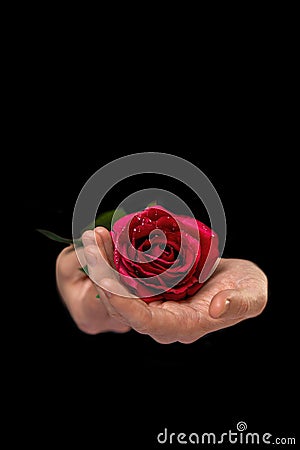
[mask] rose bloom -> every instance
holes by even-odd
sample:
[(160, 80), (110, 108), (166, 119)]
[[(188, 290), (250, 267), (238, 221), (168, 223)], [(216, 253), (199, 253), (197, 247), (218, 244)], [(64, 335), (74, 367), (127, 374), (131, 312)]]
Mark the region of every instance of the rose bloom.
[(210, 228), (201, 222), (191, 217), (171, 213), (161, 206), (148, 207), (143, 211), (126, 215), (114, 223), (111, 233), (114, 247), (114, 263), (122, 281), (130, 290), (134, 294), (147, 302), (158, 300), (180, 300), (188, 298), (197, 292), (204, 283), (198, 280), (205, 263), (204, 271), (201, 275), (201, 280), (207, 278), (219, 259), (218, 237)]

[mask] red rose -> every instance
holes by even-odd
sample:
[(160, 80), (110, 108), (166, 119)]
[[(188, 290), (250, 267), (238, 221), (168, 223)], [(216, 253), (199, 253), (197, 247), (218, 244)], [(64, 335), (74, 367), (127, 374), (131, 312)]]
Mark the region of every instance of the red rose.
[[(212, 270), (219, 256), (217, 235), (206, 225), (191, 217), (172, 214), (161, 206), (146, 208), (144, 211), (127, 215), (115, 222), (111, 232), (114, 245), (114, 263), (122, 281), (131, 289), (133, 293), (147, 302), (158, 300), (182, 300), (196, 293), (204, 283), (198, 281), (201, 272), (201, 280), (206, 279)], [(203, 274), (202, 271), (205, 263)]]

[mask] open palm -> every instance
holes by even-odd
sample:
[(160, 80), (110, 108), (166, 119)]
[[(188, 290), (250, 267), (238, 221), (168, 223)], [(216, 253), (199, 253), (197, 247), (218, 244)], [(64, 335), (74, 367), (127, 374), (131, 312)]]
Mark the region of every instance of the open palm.
[(113, 251), (110, 233), (104, 228), (98, 227), (95, 232), (89, 231), (83, 234), (84, 252), (82, 264), (87, 264), (90, 277), (88, 281), (90, 290), (94, 284), (93, 299), (95, 290), (99, 293), (100, 300), (93, 300), (98, 307), (104, 308), (108, 317), (123, 331), (132, 328), (140, 333), (149, 335), (159, 343), (169, 343), (177, 341), (184, 343), (191, 343), (208, 333), (233, 325), (245, 319), (256, 316), (261, 313), (267, 303), (267, 279), (264, 273), (253, 263), (247, 260), (231, 259), (222, 259), (214, 273), (201, 289), (193, 296), (186, 300), (176, 301), (154, 301), (148, 304), (142, 300), (131, 295), (124, 285), (120, 283), (114, 271), (110, 270), (113, 265)]

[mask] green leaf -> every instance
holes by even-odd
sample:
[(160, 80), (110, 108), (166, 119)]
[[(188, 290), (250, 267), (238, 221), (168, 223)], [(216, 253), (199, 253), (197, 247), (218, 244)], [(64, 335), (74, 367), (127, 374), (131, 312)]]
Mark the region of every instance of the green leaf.
[(148, 204), (146, 208), (148, 208), (152, 207), (157, 206), (157, 200), (154, 200)]
[(100, 295), (98, 294), (97, 293), (96, 298), (100, 299)]
[(71, 239), (65, 238), (58, 235), (50, 231), (42, 229), (37, 229), (38, 232), (44, 235), (48, 238), (55, 241), (68, 244), (72, 244), (73, 242), (73, 240)]
[(75, 239), (75, 240), (67, 238), (62, 237), (48, 230), (41, 229), (37, 229), (35, 230), (42, 234), (48, 238), (57, 242), (68, 244), (76, 244), (77, 247), (79, 247), (83, 245), (81, 239)]
[[(110, 230), (114, 223), (122, 217), (126, 215), (126, 211), (122, 208), (118, 208), (117, 210), (113, 210), (107, 211), (101, 214), (97, 217), (95, 221), (90, 224), (83, 229), (82, 232), (89, 230), (93, 230), (97, 226), (102, 226)], [(81, 238), (75, 240), (63, 237), (56, 234), (48, 230), (42, 229), (37, 229), (37, 231), (42, 234), (48, 238), (57, 242), (68, 244), (75, 244), (77, 248), (83, 246)]]
[(81, 233), (88, 230), (92, 230), (96, 227), (101, 226), (106, 228), (110, 230), (115, 222), (127, 214), (125, 210), (122, 208), (117, 208), (119, 209), (115, 210), (106, 211), (97, 216), (97, 218), (83, 229)]
[(101, 214), (96, 218), (95, 222), (95, 226), (102, 226), (110, 230), (115, 222), (126, 215), (127, 214), (125, 210), (122, 208), (120, 208), (116, 210), (107, 211)]

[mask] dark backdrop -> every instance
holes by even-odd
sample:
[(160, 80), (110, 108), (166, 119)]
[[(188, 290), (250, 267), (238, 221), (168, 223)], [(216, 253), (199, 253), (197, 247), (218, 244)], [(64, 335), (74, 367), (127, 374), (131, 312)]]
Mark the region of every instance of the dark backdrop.
[[(49, 73), (34, 81), (34, 95), (25, 92), (24, 124), (19, 131), (27, 150), (17, 160), (23, 176), (21, 184), (21, 212), (27, 236), (23, 243), (26, 280), (26, 298), (20, 308), (24, 329), (17, 345), (17, 362), (23, 378), (18, 384), (20, 414), (30, 425), (25, 427), (24, 436), (29, 442), (40, 441), (36, 434), (37, 427), (46, 441), (71, 443), (73, 439), (84, 442), (84, 448), (121, 448), (139, 443), (141, 448), (155, 448), (156, 435), (166, 427), (171, 432), (220, 432), (235, 428), (235, 424), (241, 420), (247, 422), (249, 430), (287, 436), (295, 433), (295, 422), (291, 408), (295, 392), (295, 337), (292, 321), (295, 316), (291, 306), (295, 300), (291, 279), (281, 273), (288, 268), (286, 250), (292, 237), (288, 222), (289, 177), (285, 178), (290, 162), (284, 148), (285, 137), (276, 120), (277, 106), (271, 92), (258, 90), (259, 85), (249, 84), (246, 90), (236, 79), (234, 91), (217, 84), (204, 101), (187, 87), (184, 94), (177, 94), (171, 87), (161, 88), (159, 96), (153, 86), (136, 86), (136, 92), (144, 93), (133, 98), (129, 89), (119, 85), (108, 91), (102, 85), (105, 101), (87, 86), (84, 93), (78, 93), (71, 79), (54, 81)], [(179, 344), (161, 345), (133, 331), (122, 335), (110, 333), (94, 336), (87, 335), (78, 330), (70, 318), (57, 293), (55, 283), (55, 260), (63, 245), (48, 240), (36, 232), (35, 228), (46, 228), (70, 237), (73, 207), (82, 186), (98, 168), (118, 157), (142, 151), (158, 151), (179, 155), (195, 164), (209, 177), (219, 194), (225, 209), (228, 228), (225, 256), (250, 259), (264, 270), (269, 280), (269, 303), (261, 316), (209, 335), (190, 345)], [(128, 182), (125, 190), (129, 193), (144, 187), (143, 179)], [(123, 197), (120, 192), (110, 196), (106, 206), (114, 208)], [(198, 207), (190, 197), (191, 208)]]
[[(201, 140), (193, 142), (194, 154), (188, 151), (191, 145), (185, 135), (177, 144), (177, 151), (170, 145), (126, 145), (126, 151), (118, 152), (100, 140), (92, 148), (82, 135), (76, 143), (70, 138), (68, 147), (76, 146), (76, 152), (65, 159), (64, 147), (58, 151), (54, 144), (62, 138), (52, 131), (53, 145), (49, 145), (49, 151), (41, 150), (34, 170), (32, 189), (25, 199), (27, 223), (29, 227), (31, 267), (28, 283), (30, 320), (27, 325), (26, 334), (30, 339), (25, 356), (25, 368), (30, 380), (29, 396), (35, 407), (34, 417), (43, 415), (50, 407), (54, 408), (51, 420), (42, 420), (42, 426), (54, 435), (61, 429), (70, 434), (78, 434), (86, 440), (102, 438), (132, 443), (142, 434), (146, 442), (155, 441), (156, 434), (166, 426), (171, 431), (215, 431), (230, 428), (239, 420), (245, 420), (251, 429), (274, 432), (292, 432), (290, 403), (294, 393), (293, 371), (294, 359), (292, 328), (286, 327), (288, 299), (279, 277), (277, 252), (279, 236), (273, 233), (274, 181), (269, 173), (270, 163), (262, 158), (251, 143), (232, 146), (219, 144), (211, 148)], [(56, 290), (54, 269), (56, 256), (63, 247), (39, 235), (34, 228), (47, 228), (66, 236), (70, 236), (73, 205), (82, 185), (97, 168), (118, 156), (145, 150), (165, 151), (180, 155), (197, 164), (213, 182), (223, 202), (228, 223), (228, 234), (224, 256), (250, 259), (259, 265), (269, 277), (269, 303), (261, 316), (207, 336), (191, 345), (178, 344), (161, 345), (133, 331), (125, 335), (109, 333), (90, 337), (77, 329), (61, 302)], [(68, 432), (65, 421), (66, 416), (74, 424)], [(133, 183), (131, 189), (144, 188)], [(117, 205), (119, 200), (116, 195), (114, 199)]]

